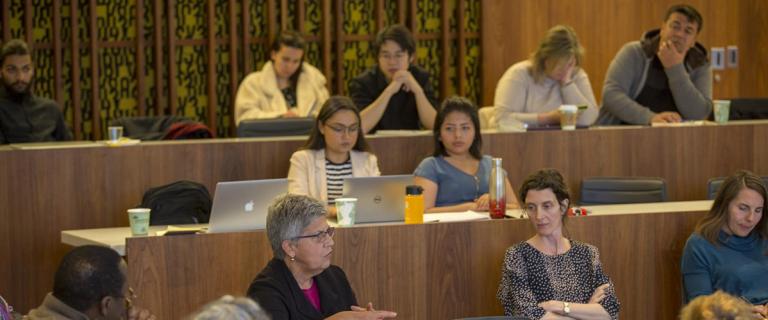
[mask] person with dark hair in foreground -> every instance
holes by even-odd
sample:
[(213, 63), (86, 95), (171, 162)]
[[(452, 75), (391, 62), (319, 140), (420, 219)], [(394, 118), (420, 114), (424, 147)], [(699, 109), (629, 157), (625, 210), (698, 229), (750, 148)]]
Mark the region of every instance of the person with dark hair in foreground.
[(2, 79), (2, 86), (0, 86), (0, 144), (16, 143), (72, 140), (72, 136), (66, 124), (61, 110), (55, 101), (36, 96), (32, 92), (32, 86), (34, 79), (34, 68), (32, 58), (32, 52), (24, 41), (13, 39), (4, 44), (0, 50), (0, 75)]
[(405, 26), (397, 24), (386, 27), (378, 33), (373, 45), (373, 50), (377, 57), (378, 64), (353, 79), (349, 83), (349, 95), (361, 111), (363, 133), (379, 130), (397, 130), (401, 129), (416, 130), (421, 128), (432, 129), (436, 112), (435, 108), (438, 104), (435, 92), (429, 81), (429, 72), (413, 64), (416, 51), (416, 45), (412, 34)]
[(761, 177), (747, 171), (739, 171), (725, 180), (719, 189), (709, 213), (699, 221), (694, 232), (687, 240), (681, 260), (681, 272), (683, 283), (683, 292), (686, 303), (699, 296), (711, 294), (717, 290), (721, 290), (732, 295), (739, 297), (753, 305), (753, 311), (756, 317), (763, 318), (768, 317), (768, 222), (763, 213), (768, 190)]
[(132, 306), (132, 301), (135, 297), (133, 290), (127, 285), (127, 266), (125, 262), (114, 250), (105, 247), (88, 245), (75, 248), (64, 257), (55, 275), (53, 292), (48, 294), (38, 308), (31, 310), (27, 317), (29, 319), (76, 319), (80, 320), (95, 319), (156, 319), (149, 311)]
[(347, 319), (386, 319), (396, 317), (396, 313), (388, 311), (376, 311), (370, 302), (365, 308), (359, 307), (354, 293), (344, 271), (337, 266), (331, 264), (331, 255), (334, 249), (334, 228), (327, 224), (325, 205), (317, 200), (303, 195), (286, 194), (277, 197), (268, 209), (266, 232), (272, 248), (274, 256), (256, 277), (248, 288), (247, 295), (253, 299), (275, 319), (288, 320)]
[(532, 174), (526, 178), (521, 187), (519, 193), (523, 208), (536, 231), (534, 236), (507, 249), (503, 265), (502, 276), (497, 295), (504, 308), (506, 316), (522, 316), (532, 319), (618, 319), (620, 305), (612, 282), (603, 270), (599, 257), (598, 249), (594, 246), (567, 238), (564, 234), (564, 229), (568, 210), (571, 204), (569, 192), (561, 174), (553, 169), (543, 169)]

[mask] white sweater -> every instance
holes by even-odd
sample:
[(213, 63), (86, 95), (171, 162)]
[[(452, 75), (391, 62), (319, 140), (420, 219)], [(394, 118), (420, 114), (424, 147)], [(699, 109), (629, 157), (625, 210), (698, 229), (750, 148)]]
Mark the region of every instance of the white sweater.
[(569, 84), (563, 86), (557, 81), (545, 76), (541, 83), (536, 83), (530, 71), (532, 66), (529, 59), (515, 64), (507, 70), (497, 84), (494, 101), (494, 115), (491, 120), (492, 125), (498, 127), (498, 122), (503, 119), (513, 119), (530, 124), (538, 124), (538, 114), (555, 110), (564, 104), (581, 105), (587, 105), (588, 109), (580, 113), (578, 120), (578, 125), (591, 125), (595, 120), (598, 114), (598, 108), (587, 74), (580, 67)]
[[(235, 103), (235, 109), (236, 123), (248, 119), (261, 119), (278, 118), (289, 110), (284, 97), (277, 85), (277, 78), (271, 61), (267, 61), (260, 71), (249, 74), (242, 82), (237, 93)], [(296, 90), (297, 100), (297, 111), (300, 116), (316, 116), (321, 106), (328, 99), (329, 94), (325, 86), (327, 81), (324, 76), (319, 70), (307, 63), (303, 63), (301, 72), (299, 76)], [(312, 115), (308, 114), (311, 109)]]

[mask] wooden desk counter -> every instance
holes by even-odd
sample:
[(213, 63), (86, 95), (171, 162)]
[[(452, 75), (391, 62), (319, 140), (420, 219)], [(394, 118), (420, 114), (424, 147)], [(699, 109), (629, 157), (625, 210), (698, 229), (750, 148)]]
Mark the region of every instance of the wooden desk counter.
[[(535, 234), (528, 220), (516, 219), (406, 225), (371, 226), (337, 229), (332, 263), (344, 268), (360, 303), (373, 302), (377, 308), (397, 311), (400, 319), (453, 319), (461, 317), (504, 314), (496, 296), (505, 249), (515, 243), (525, 240)], [(250, 282), (273, 255), (264, 231), (163, 237), (130, 238), (126, 244), (130, 283), (139, 295), (138, 303), (153, 310), (160, 319), (180, 319), (206, 303), (224, 294), (244, 295)], [(703, 211), (591, 216), (570, 219), (567, 228), (571, 238), (598, 246), (605, 269), (614, 282), (621, 304), (621, 319), (673, 319), (679, 310), (681, 298), (679, 263), (684, 243)]]
[[(139, 204), (144, 191), (149, 188), (184, 179), (202, 182), (211, 192), (218, 181), (285, 177), (288, 171), (290, 154), (303, 144), (302, 138), (265, 139), (261, 138), (174, 142), (149, 142), (132, 146), (110, 147), (95, 144), (57, 148), (7, 146), (0, 148), (0, 250), (14, 262), (0, 264), (0, 293), (19, 310), (26, 311), (38, 305), (50, 289), (56, 266), (68, 248), (58, 243), (61, 230), (128, 226), (125, 210)], [(582, 177), (602, 175), (661, 176), (667, 180), (670, 200), (692, 200), (705, 198), (707, 178), (726, 175), (743, 168), (762, 174), (768, 174), (768, 125), (764, 121), (713, 126), (666, 128), (622, 128), (579, 130), (570, 132), (544, 131), (521, 133), (484, 133), (484, 153), (502, 157), (513, 186), (517, 186), (528, 173), (543, 167), (553, 167), (561, 170), (576, 196)], [(411, 173), (421, 160), (432, 152), (433, 141), (430, 135), (371, 137), (368, 141), (377, 155), (382, 174)]]

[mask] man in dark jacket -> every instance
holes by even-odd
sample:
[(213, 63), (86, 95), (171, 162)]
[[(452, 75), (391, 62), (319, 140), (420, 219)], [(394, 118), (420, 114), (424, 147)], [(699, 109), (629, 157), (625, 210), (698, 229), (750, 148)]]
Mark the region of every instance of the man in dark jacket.
[(54, 101), (36, 96), (31, 92), (34, 75), (31, 52), (27, 44), (20, 40), (14, 39), (4, 44), (0, 51), (2, 86), (0, 86), (0, 144), (31, 142), (56, 141), (71, 140), (72, 136), (66, 125), (61, 109)]

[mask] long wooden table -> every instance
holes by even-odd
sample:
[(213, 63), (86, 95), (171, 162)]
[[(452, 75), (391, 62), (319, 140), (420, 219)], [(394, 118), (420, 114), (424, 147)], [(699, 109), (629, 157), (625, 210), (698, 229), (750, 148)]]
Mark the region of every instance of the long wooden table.
[[(303, 144), (302, 138), (284, 139), (230, 139), (202, 141), (142, 143), (134, 146), (117, 147), (97, 146), (50, 148), (23, 150), (6, 147), (0, 148), (0, 251), (12, 261), (0, 264), (0, 293), (19, 310), (26, 311), (38, 304), (51, 287), (55, 268), (68, 248), (59, 243), (60, 230), (127, 226), (125, 210), (140, 203), (143, 192), (149, 188), (183, 179), (201, 182), (212, 190), (218, 181), (285, 177), (291, 153)], [(768, 141), (768, 124), (759, 122), (712, 126), (665, 128), (625, 128), (515, 133), (484, 133), (484, 153), (504, 158), (504, 165), (513, 184), (518, 185), (528, 173), (543, 167), (559, 168), (577, 195), (582, 177), (614, 175), (635, 176), (660, 176), (667, 180), (670, 200), (692, 200), (705, 198), (707, 178), (727, 175), (738, 169), (749, 169), (762, 174), (768, 173)], [(433, 144), (431, 135), (374, 137), (368, 140), (376, 154), (383, 174), (411, 173), (421, 160), (431, 153)]]
[[(338, 229), (336, 237), (332, 262), (344, 268), (360, 303), (373, 302), (378, 308), (397, 311), (400, 319), (453, 319), (462, 317), (504, 314), (496, 296), (505, 249), (515, 243), (526, 240), (534, 233), (529, 221), (521, 219), (511, 219), (413, 225), (360, 226)], [(139, 295), (137, 303), (150, 309), (162, 319), (180, 319), (206, 303), (224, 294), (244, 295), (252, 279), (265, 265), (272, 255), (265, 231), (162, 237), (129, 238), (126, 246), (130, 283)], [(692, 206), (692, 212), (642, 213), (580, 217), (570, 219), (567, 226), (568, 235), (574, 239), (598, 246), (605, 270), (614, 282), (621, 305), (621, 319), (674, 319), (679, 310), (681, 299), (679, 263), (685, 241), (703, 212), (701, 206)]]

